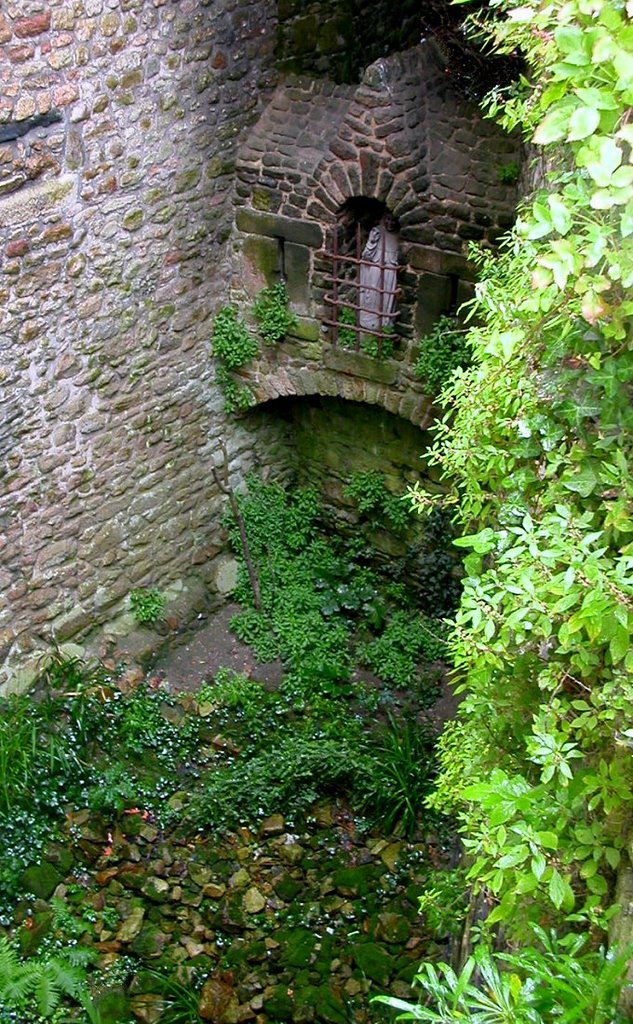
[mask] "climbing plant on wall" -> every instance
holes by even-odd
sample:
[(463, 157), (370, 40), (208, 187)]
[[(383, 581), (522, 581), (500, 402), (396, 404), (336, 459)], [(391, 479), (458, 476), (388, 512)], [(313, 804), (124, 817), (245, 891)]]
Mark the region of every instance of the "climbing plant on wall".
[[(254, 401), (253, 393), (247, 385), (240, 382), (235, 374), (259, 354), (258, 343), (236, 307), (231, 305), (224, 305), (213, 318), (212, 353), (216, 361), (216, 381), (224, 396), (225, 411), (230, 414), (250, 407)], [(298, 320), (290, 310), (288, 295), (283, 281), (259, 291), (252, 305), (252, 313), (262, 339), (266, 345), (272, 345), (282, 340)]]
[(520, 125), (550, 166), (544, 185), (525, 205), (499, 257), (475, 252), (480, 272), (475, 304), (478, 325), (469, 332), (474, 365), (455, 377), (442, 394), (447, 413), (438, 430), (435, 459), (455, 488), (465, 535), (458, 543), (466, 552), (464, 593), (453, 631), (453, 654), (465, 697), (458, 720), (447, 729), (442, 740), (443, 769), (434, 802), (459, 810), (472, 883), (484, 891), (491, 906), (487, 926), (502, 922), (507, 933), (520, 935), (530, 917), (565, 928), (604, 928), (612, 912), (614, 874), (619, 868), (633, 813), (633, 683), (633, 408), (630, 401), (633, 382), (633, 169), (632, 164), (633, 28), (624, 3), (596, 0), (496, 1), (496, 15), (485, 27), (498, 52), (524, 51), (528, 65), (518, 85), (493, 95), (489, 107), (510, 129)]

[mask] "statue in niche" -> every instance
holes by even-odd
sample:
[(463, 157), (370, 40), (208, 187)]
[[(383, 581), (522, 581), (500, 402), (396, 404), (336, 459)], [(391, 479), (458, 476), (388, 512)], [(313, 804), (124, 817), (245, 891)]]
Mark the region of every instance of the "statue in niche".
[(362, 252), (359, 280), (359, 325), (366, 330), (379, 330), (393, 322), (395, 309), (397, 287), (396, 283), (398, 259), (398, 222), (392, 214), (387, 211), (378, 224), (371, 228), (367, 242)]

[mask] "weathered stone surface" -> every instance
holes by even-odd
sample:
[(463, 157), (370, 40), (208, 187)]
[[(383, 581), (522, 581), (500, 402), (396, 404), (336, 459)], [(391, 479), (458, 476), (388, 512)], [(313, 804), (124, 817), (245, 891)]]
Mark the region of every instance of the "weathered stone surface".
[(280, 237), (292, 242), (307, 246), (318, 247), (322, 244), (323, 238), (322, 229), (318, 224), (309, 221), (295, 220), (266, 213), (262, 213), (252, 210), (241, 209), (237, 211), (236, 222), (238, 229), (248, 233), (273, 237)]
[[(513, 216), (514, 188), (499, 183), (499, 165), (511, 163), (518, 151), (454, 92), (430, 44), (376, 63), (361, 85), (334, 85), (354, 22), (336, 3), (321, 19), (287, 0), (278, 6), (260, 0), (170, 3), (159, 0), (84, 0), (83, 4), (14, 4), (0, 15), (0, 39), (6, 59), (1, 118), (6, 137), (0, 165), (0, 247), (2, 251), (3, 371), (8, 397), (0, 409), (0, 472), (12, 497), (0, 569), (18, 583), (0, 606), (1, 687), (26, 685), (40, 655), (58, 628), (69, 638), (118, 618), (133, 587), (169, 585), (197, 573), (206, 594), (212, 585), (212, 561), (227, 545), (222, 520), (225, 499), (209, 476), (221, 436), (229, 439), (233, 482), (238, 486), (252, 467), (286, 478), (295, 469), (287, 424), (247, 413), (238, 429), (226, 417), (209, 353), (212, 315), (232, 289), (245, 304), (260, 285), (284, 273), (299, 320), (294, 351), (267, 353), (243, 374), (259, 403), (290, 395), (326, 394), (381, 405), (421, 423), (432, 415), (412, 374), (410, 355), (414, 335), (439, 312), (441, 288), (461, 296), (472, 274), (464, 258), (464, 238), (482, 234), (491, 244)], [(393, 362), (322, 360), (328, 268), (322, 256), (342, 202), (365, 191), (401, 218), (401, 345)], [(319, 74), (316, 80), (287, 78), (279, 89), (274, 65), (278, 16), (283, 39), (294, 38), (288, 72), (295, 59)], [(424, 275), (436, 275), (433, 291), (420, 285)]]
[(145, 915), (145, 907), (134, 907), (126, 921), (120, 926), (117, 932), (117, 939), (121, 942), (131, 942), (138, 936), (142, 928)]
[(203, 1020), (213, 1021), (217, 1024), (234, 1024), (239, 1019), (236, 1015), (239, 1006), (239, 1002), (230, 981), (225, 975), (219, 974), (208, 979), (203, 986), (198, 1005), (198, 1013)]
[(250, 886), (246, 891), (243, 897), (242, 904), (244, 911), (249, 914), (256, 914), (263, 910), (266, 905), (266, 897), (254, 886)]
[(26, 869), (22, 876), (22, 885), (24, 893), (31, 893), (41, 899), (48, 899), (53, 893), (63, 877), (59, 872), (51, 863), (44, 862), (38, 865), (34, 865)]
[(382, 362), (360, 352), (349, 352), (339, 348), (329, 347), (325, 350), (323, 361), (326, 368), (347, 374), (354, 378), (365, 378), (371, 380), (376, 380), (386, 384), (394, 384), (397, 374), (397, 367), (393, 361)]

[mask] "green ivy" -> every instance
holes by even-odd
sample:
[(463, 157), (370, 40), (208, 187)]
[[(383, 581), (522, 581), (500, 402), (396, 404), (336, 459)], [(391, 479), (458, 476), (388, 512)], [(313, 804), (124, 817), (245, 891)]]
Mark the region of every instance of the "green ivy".
[(265, 344), (272, 345), (282, 340), (297, 323), (297, 318), (289, 309), (289, 300), (284, 282), (279, 282), (274, 285), (263, 289), (257, 296), (253, 305), (253, 313)]
[(376, 470), (353, 473), (344, 493), (355, 501), (360, 515), (371, 520), (372, 524), (387, 527), (397, 533), (403, 533), (411, 523), (412, 513), (409, 504), (400, 496), (392, 494), (387, 487), (383, 475)]
[(395, 332), (392, 324), (385, 324), (381, 329), (381, 338), (364, 332), (359, 334), (357, 327), (357, 317), (355, 311), (348, 307), (340, 307), (338, 311), (338, 344), (342, 347), (348, 349), (356, 349), (358, 345), (360, 351), (374, 358), (387, 359), (393, 356), (395, 345)]
[(213, 319), (213, 354), (230, 372), (242, 367), (258, 354), (258, 346), (235, 308), (227, 305), (220, 309)]
[[(259, 661), (281, 658), (289, 673), (284, 685), (293, 689), (298, 696), (308, 697), (317, 691), (332, 694), (351, 694), (350, 672), (359, 659), (374, 669), (385, 681), (406, 689), (417, 681), (419, 664), (446, 657), (445, 629), (441, 621), (402, 610), (396, 611), (378, 574), (355, 557), (344, 544), (333, 544), (320, 533), (320, 508), (313, 489), (289, 492), (250, 476), (248, 493), (239, 497), (253, 559), (259, 575), (262, 611), (252, 608), (252, 592), (242, 565), (235, 597), (245, 607), (231, 620), (231, 627), (238, 637), (252, 646)], [(399, 514), (411, 515), (403, 502), (390, 494), (379, 476), (381, 508), (386, 496)], [(427, 676), (418, 689), (431, 703), (438, 687)], [(240, 550), (238, 527), (230, 520), (230, 538), (236, 552)], [(356, 638), (360, 630), (365, 635), (362, 643)]]
[(444, 387), (445, 418), (438, 428), (435, 459), (454, 488), (466, 536), (457, 542), (466, 553), (464, 590), (451, 641), (458, 679), (465, 694), (458, 720), (443, 737), (443, 769), (435, 802), (460, 807), (472, 882), (484, 889), (493, 906), (487, 925), (503, 924), (506, 933), (524, 934), (528, 919), (550, 920), (564, 931), (584, 925), (603, 928), (613, 913), (612, 890), (633, 806), (632, 732), (633, 708), (633, 415), (630, 398), (633, 381), (633, 188), (631, 104), (633, 100), (633, 32), (623, 4), (596, 0), (567, 0), (543, 6), (530, 0), (520, 6), (501, 0), (490, 5), (499, 15), (486, 26), (499, 52), (525, 52), (527, 73), (512, 93), (496, 92), (489, 106), (511, 128), (519, 125), (550, 162), (547, 188), (529, 198), (499, 256), (471, 251), (481, 270), (468, 340), (475, 363)]
[(411, 612), (399, 611), (394, 613), (379, 637), (360, 646), (359, 653), (360, 659), (383, 680), (401, 689), (409, 688), (413, 684), (420, 662), (431, 662), (447, 658), (446, 628), (440, 620), (433, 620), (423, 616), (411, 616)]
[(130, 607), (135, 619), (138, 624), (154, 624), (162, 619), (166, 604), (166, 597), (159, 589), (152, 587), (136, 589), (130, 592), (129, 599)]
[(225, 412), (230, 413), (247, 408), (252, 404), (252, 396), (248, 387), (237, 384), (233, 373), (241, 368), (258, 354), (258, 346), (235, 307), (227, 305), (221, 308), (213, 319), (212, 340), (212, 353), (217, 362), (216, 382), (223, 392), (225, 399)]

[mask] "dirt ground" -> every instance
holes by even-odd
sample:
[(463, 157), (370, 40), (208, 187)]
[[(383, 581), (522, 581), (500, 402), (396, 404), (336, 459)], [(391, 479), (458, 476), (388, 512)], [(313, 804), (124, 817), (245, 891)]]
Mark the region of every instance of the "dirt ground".
[[(232, 634), (229, 628), (230, 619), (240, 610), (237, 604), (228, 604), (209, 616), (199, 630), (185, 641), (173, 647), (158, 660), (152, 671), (152, 675), (166, 681), (173, 692), (195, 692), (204, 681), (212, 681), (219, 668), (225, 667), (254, 678), (270, 689), (275, 689), (280, 683), (283, 673), (283, 665), (279, 659), (264, 664), (257, 662), (252, 650)], [(444, 678), (439, 699), (428, 712), (428, 716), (438, 728), (454, 717), (459, 703), (448, 680)], [(381, 686), (380, 680), (370, 672), (358, 669), (352, 676), (353, 681), (361, 680), (367, 684)]]
[(203, 682), (212, 680), (220, 667), (225, 667), (254, 678), (272, 688), (277, 686), (281, 680), (283, 669), (281, 661), (277, 660), (262, 665), (256, 661), (253, 651), (230, 632), (229, 621), (241, 608), (236, 604), (228, 604), (209, 616), (201, 628), (183, 643), (173, 646), (168, 652), (160, 657), (151, 673), (167, 680), (174, 691), (196, 691)]

